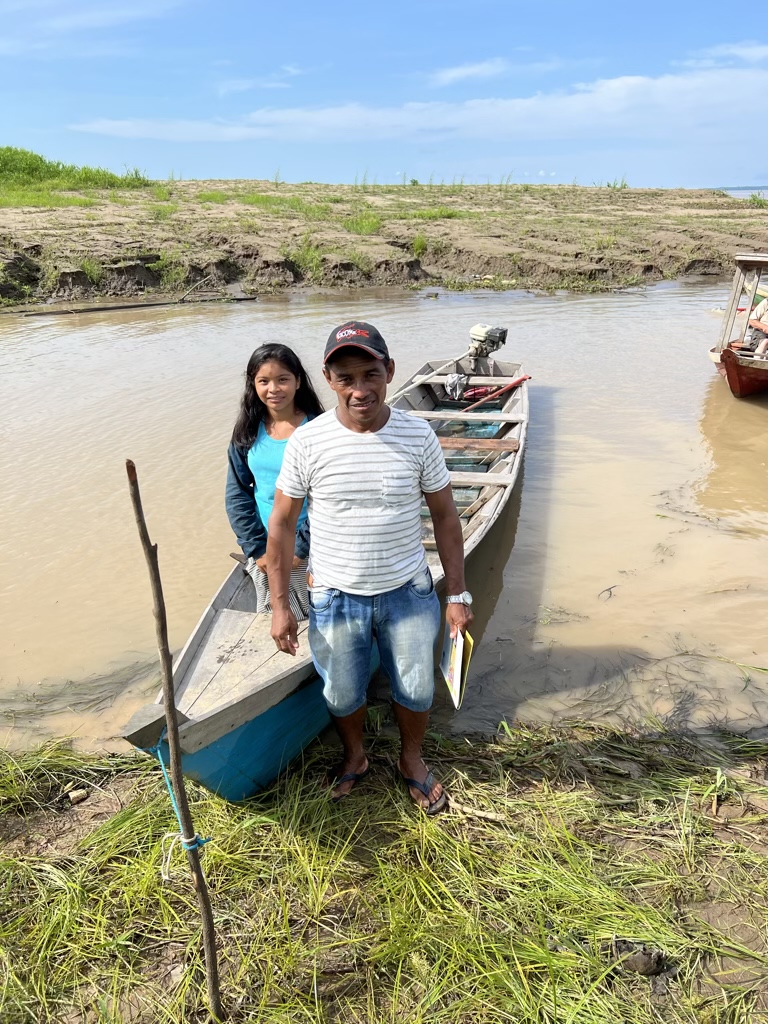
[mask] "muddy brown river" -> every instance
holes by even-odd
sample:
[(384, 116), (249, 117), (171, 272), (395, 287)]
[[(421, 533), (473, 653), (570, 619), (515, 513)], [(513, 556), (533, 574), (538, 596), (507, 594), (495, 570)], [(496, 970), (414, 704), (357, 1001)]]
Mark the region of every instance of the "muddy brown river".
[(156, 687), (154, 628), (148, 580), (128, 497), (124, 459), (136, 460), (152, 539), (158, 541), (173, 647), (180, 646), (231, 564), (228, 554), (235, 546), (223, 507), (227, 444), (236, 412), (244, 366), (252, 349), (269, 340), (293, 345), (321, 383), (320, 354), (330, 328), (351, 316), (374, 321), (391, 344), (400, 383), (424, 360), (464, 350), (470, 326), (479, 321), (510, 327), (502, 358), (521, 360), (530, 374), (531, 425), (520, 486), (502, 518), (468, 565), (468, 585), (476, 596), (475, 652), (465, 706), (454, 715), (440, 689), (436, 717), (440, 728), (492, 732), (502, 719), (618, 721), (704, 728), (721, 723), (743, 731), (768, 726), (768, 400), (734, 400), (707, 360), (729, 286), (687, 283), (609, 295), (544, 297), (515, 293), (313, 295), (222, 306), (212, 305), (35, 318), (0, 316), (0, 714), (1, 741), (12, 747), (70, 734), (86, 747), (114, 746), (117, 729)]

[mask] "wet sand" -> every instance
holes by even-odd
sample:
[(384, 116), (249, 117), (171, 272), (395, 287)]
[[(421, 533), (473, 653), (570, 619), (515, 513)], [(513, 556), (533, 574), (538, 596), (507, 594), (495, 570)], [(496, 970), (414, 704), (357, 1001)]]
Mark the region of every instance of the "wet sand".
[(119, 726), (153, 689), (154, 631), (148, 582), (128, 499), (123, 459), (136, 460), (152, 536), (158, 541), (174, 646), (180, 646), (229, 566), (228, 554), (235, 546), (223, 509), (226, 445), (236, 411), (242, 371), (251, 349), (268, 340), (286, 341), (316, 370), (326, 332), (351, 314), (375, 321), (391, 343), (401, 382), (423, 360), (462, 350), (469, 327), (480, 320), (509, 326), (505, 358), (521, 359), (530, 374), (532, 420), (521, 485), (507, 513), (469, 565), (468, 584), (477, 596), (476, 650), (465, 708), (453, 716), (440, 692), (437, 723), (461, 731), (494, 731), (500, 719), (647, 721), (654, 715), (670, 725), (705, 726), (719, 721), (743, 730), (768, 724), (768, 675), (739, 665), (767, 666), (766, 603), (768, 403), (733, 399), (706, 359), (728, 286), (684, 284), (611, 295), (535, 297), (524, 293), (361, 294), (265, 300), (244, 306), (132, 311), (45, 320), (0, 322), (0, 402), (5, 412), (0, 458), (6, 498), (0, 517), (0, 707), (8, 718), (4, 741), (17, 746), (50, 735), (74, 734), (86, 746), (109, 744)]

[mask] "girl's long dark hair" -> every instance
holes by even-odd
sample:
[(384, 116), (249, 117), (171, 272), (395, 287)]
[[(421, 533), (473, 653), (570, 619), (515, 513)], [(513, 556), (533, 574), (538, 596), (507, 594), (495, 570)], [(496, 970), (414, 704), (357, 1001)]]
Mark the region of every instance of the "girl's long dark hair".
[(297, 355), (287, 346), (280, 344), (267, 344), (255, 350), (249, 359), (245, 373), (245, 387), (241, 402), (240, 412), (233, 431), (232, 440), (237, 447), (249, 450), (256, 439), (261, 422), (268, 416), (267, 409), (257, 395), (254, 383), (255, 376), (261, 366), (267, 361), (276, 361), (299, 379), (299, 386), (294, 398), (295, 407), (304, 412), (308, 418), (313, 418), (323, 412), (324, 408), (317, 395), (310, 379)]

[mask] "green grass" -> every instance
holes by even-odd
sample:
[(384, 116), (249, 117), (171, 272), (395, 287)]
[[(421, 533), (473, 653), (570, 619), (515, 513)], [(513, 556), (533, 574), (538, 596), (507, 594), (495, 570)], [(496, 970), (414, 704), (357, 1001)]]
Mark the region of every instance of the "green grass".
[(758, 193), (754, 192), (749, 197), (747, 201), (751, 207), (764, 208), (768, 207), (768, 199), (764, 198)]
[(67, 164), (46, 158), (28, 150), (6, 146), (0, 148), (0, 185), (26, 187), (45, 186), (49, 189), (77, 190), (87, 188), (143, 188), (152, 184), (137, 168), (119, 175), (105, 169)]
[(378, 214), (373, 211), (362, 211), (347, 218), (343, 221), (344, 228), (351, 233), (362, 235), (372, 235), (379, 232), (383, 223), (382, 219)]
[(162, 222), (171, 218), (178, 210), (178, 204), (169, 203), (163, 204), (150, 204), (147, 208), (150, 219), (156, 222)]
[(161, 287), (167, 291), (176, 291), (186, 284), (189, 269), (187, 261), (177, 252), (166, 252), (161, 254), (160, 259), (147, 265), (148, 269), (152, 270), (159, 275)]
[(208, 203), (223, 204), (229, 202), (232, 197), (231, 195), (222, 191), (217, 191), (205, 191), (198, 193), (197, 198), (199, 202)]
[(423, 233), (418, 233), (413, 239), (411, 245), (411, 251), (416, 258), (420, 258), (428, 251), (428, 241), (426, 237)]
[(292, 246), (285, 246), (282, 251), (285, 257), (295, 268), (298, 272), (300, 277), (311, 282), (319, 282), (322, 276), (324, 248), (313, 240), (308, 232), (302, 238), (299, 243)]
[(33, 152), (15, 147), (0, 147), (0, 207), (10, 208), (37, 207), (56, 208), (74, 206), (88, 207), (94, 205), (94, 198), (61, 194), (67, 192), (98, 189), (129, 189), (144, 188), (152, 184), (137, 170), (129, 171), (122, 175), (118, 175), (105, 169), (65, 164), (59, 161), (53, 161)]
[(282, 196), (260, 193), (246, 193), (237, 196), (238, 201), (245, 204), (259, 207), (268, 212), (279, 214), (297, 214), (309, 220), (327, 220), (330, 215), (330, 206), (326, 203), (317, 203), (309, 202), (299, 196)]
[(374, 262), (370, 255), (358, 249), (353, 248), (344, 253), (345, 257), (365, 276), (370, 276), (374, 268)]
[[(497, 743), (432, 741), (429, 759), (451, 790), (455, 808), (437, 819), (424, 818), (391, 779), (395, 745), (379, 735), (373, 741), (374, 773), (352, 797), (334, 806), (319, 785), (329, 753), (317, 750), (261, 797), (233, 807), (190, 784), (191, 809), (199, 833), (213, 837), (203, 857), (217, 926), (224, 1006), (237, 1022), (383, 1024), (751, 1024), (756, 991), (768, 976), (765, 948), (768, 822), (748, 808), (749, 772), (764, 763), (768, 748), (760, 742), (723, 736), (715, 746), (665, 734), (643, 739), (588, 726), (556, 731), (519, 727)], [(159, 771), (133, 758), (86, 757), (53, 746), (18, 757), (0, 753), (0, 829), (6, 837), (0, 874), (0, 1015), (5, 1024), (87, 1021), (198, 1024), (205, 999), (197, 906), (183, 855), (175, 854), (170, 883), (159, 880), (162, 836), (176, 827)], [(69, 786), (103, 787), (113, 774), (132, 780), (138, 791), (121, 809), (72, 846), (60, 847), (61, 797)], [(12, 841), (23, 815), (41, 806), (51, 808), (54, 836), (37, 850)], [(655, 983), (629, 969), (616, 939), (656, 949), (666, 974)], [(751, 944), (719, 918), (736, 908), (738, 918), (757, 922)], [(759, 975), (756, 982), (723, 975), (725, 957)], [(45, 828), (39, 816), (30, 820), (31, 837)]]
[(93, 199), (75, 195), (62, 194), (42, 186), (38, 188), (30, 187), (5, 186), (0, 180), (0, 207), (11, 208), (38, 207), (56, 208), (73, 207), (91, 207), (96, 204)]
[(422, 220), (435, 220), (454, 219), (463, 216), (462, 212), (452, 207), (440, 206), (426, 208), (413, 210), (408, 213), (409, 217)]
[(104, 275), (104, 268), (98, 261), (90, 257), (86, 257), (81, 261), (80, 266), (91, 284), (97, 287), (102, 280)]

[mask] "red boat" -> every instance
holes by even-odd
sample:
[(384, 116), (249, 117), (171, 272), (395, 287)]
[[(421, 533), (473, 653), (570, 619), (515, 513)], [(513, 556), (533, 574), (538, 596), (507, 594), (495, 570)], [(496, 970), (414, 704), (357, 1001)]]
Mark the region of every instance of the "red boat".
[(761, 359), (741, 354), (731, 348), (725, 348), (721, 354), (719, 369), (728, 382), (732, 394), (737, 397), (742, 398), (768, 390), (768, 360)]
[[(716, 365), (718, 371), (727, 381), (733, 395), (742, 398), (768, 390), (768, 359), (757, 357), (750, 351), (745, 351), (743, 347), (749, 321), (749, 312), (744, 317), (734, 338), (738, 312), (754, 309), (762, 272), (768, 268), (768, 254), (756, 253), (743, 253), (736, 256), (736, 268), (731, 291), (718, 344), (710, 350), (710, 357)], [(741, 301), (746, 291), (747, 301)]]

